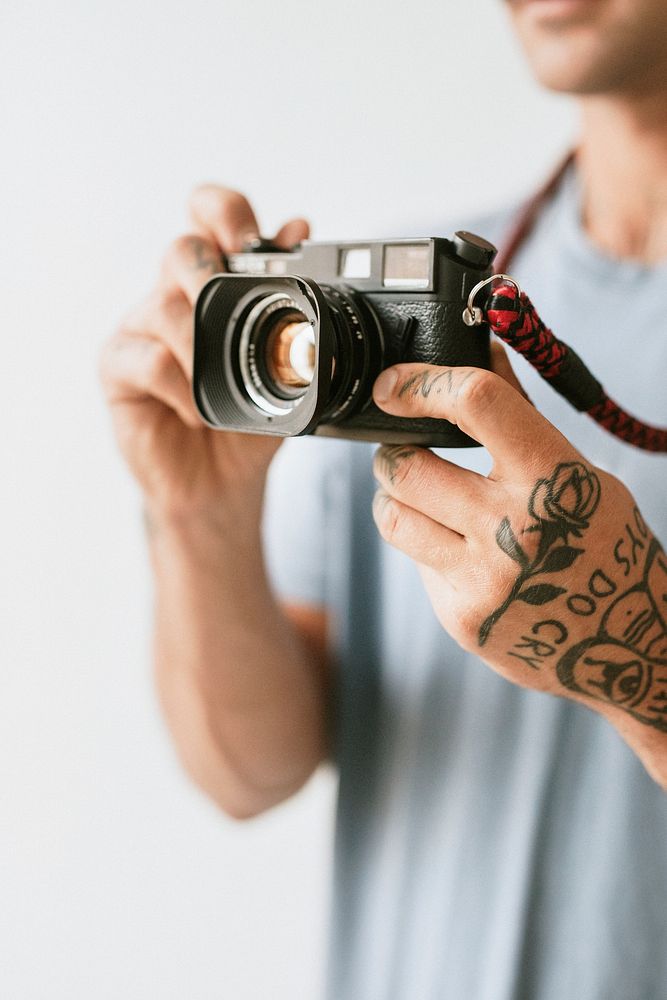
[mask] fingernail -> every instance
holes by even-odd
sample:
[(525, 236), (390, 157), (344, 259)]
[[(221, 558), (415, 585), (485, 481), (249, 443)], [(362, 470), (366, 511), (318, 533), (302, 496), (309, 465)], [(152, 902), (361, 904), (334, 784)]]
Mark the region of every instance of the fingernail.
[(259, 233), (253, 230), (250, 230), (244, 234), (241, 240), (241, 247), (242, 251), (249, 251), (253, 249), (260, 249), (261, 239)]
[(394, 369), (390, 368), (381, 373), (374, 384), (373, 395), (376, 402), (381, 403), (386, 402), (392, 395), (398, 379), (398, 374)]

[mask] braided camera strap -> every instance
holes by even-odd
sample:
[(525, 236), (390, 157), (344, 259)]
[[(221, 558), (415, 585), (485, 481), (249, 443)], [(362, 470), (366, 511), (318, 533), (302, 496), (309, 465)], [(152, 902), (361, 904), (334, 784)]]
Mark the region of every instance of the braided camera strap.
[[(529, 298), (512, 282), (505, 281), (499, 276), (499, 283), (492, 288), (482, 312), (491, 329), (503, 342), (526, 358), (544, 379), (579, 411), (585, 412), (608, 431), (631, 445), (652, 452), (667, 452), (667, 428), (654, 427), (631, 415), (610, 398), (602, 386), (574, 350), (555, 336), (540, 318)], [(531, 233), (545, 204), (553, 195), (574, 158), (573, 152), (561, 165), (550, 180), (525, 207), (497, 262), (498, 271), (504, 275), (510, 262)]]
[(639, 448), (653, 452), (667, 452), (667, 430), (649, 425), (632, 416), (610, 398), (602, 386), (576, 352), (553, 334), (540, 318), (527, 295), (508, 283), (500, 283), (493, 291), (486, 306), (485, 315), (491, 329), (500, 339), (523, 356), (553, 388), (571, 403), (577, 410), (586, 412), (610, 433)]

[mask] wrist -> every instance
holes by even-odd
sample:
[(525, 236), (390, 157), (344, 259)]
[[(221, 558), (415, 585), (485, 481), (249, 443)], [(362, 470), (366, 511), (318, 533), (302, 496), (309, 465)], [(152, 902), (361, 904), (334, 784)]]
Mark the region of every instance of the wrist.
[(211, 541), (227, 538), (254, 536), (258, 534), (261, 521), (265, 486), (265, 475), (249, 483), (241, 481), (235, 486), (229, 486), (212, 497), (199, 498), (194, 490), (189, 491), (191, 495), (165, 496), (148, 494), (144, 496), (143, 512), (147, 536), (150, 542), (165, 537), (176, 543), (180, 541), (196, 542), (200, 539)]
[(214, 506), (183, 508), (147, 502), (144, 507), (144, 519), (151, 561), (158, 577), (162, 570), (171, 571), (177, 566), (184, 568), (191, 565), (201, 571), (208, 567), (218, 573), (228, 569), (233, 573), (237, 567), (260, 569), (262, 565), (261, 526), (262, 498), (261, 491), (257, 496), (251, 493), (237, 498), (226, 497), (224, 501)]

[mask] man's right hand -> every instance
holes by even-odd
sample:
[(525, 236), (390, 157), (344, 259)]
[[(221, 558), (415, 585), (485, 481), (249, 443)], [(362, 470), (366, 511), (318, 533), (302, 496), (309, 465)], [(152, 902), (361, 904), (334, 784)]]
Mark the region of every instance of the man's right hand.
[[(183, 763), (194, 780), (231, 816), (250, 817), (282, 800), (300, 788), (327, 753), (326, 612), (318, 607), (281, 608), (270, 589), (263, 562), (260, 525), (265, 475), (280, 439), (212, 431), (200, 419), (191, 397), (193, 305), (203, 284), (223, 267), (222, 254), (237, 251), (258, 229), (253, 211), (243, 195), (215, 186), (197, 188), (191, 199), (192, 232), (176, 241), (166, 255), (157, 289), (108, 342), (102, 358), (102, 377), (121, 449), (144, 492), (150, 530), (150, 550), (155, 586), (154, 656), (157, 687), (165, 716)], [(296, 219), (284, 226), (273, 240), (287, 249), (308, 236), (308, 224)]]
[[(219, 186), (207, 185), (195, 189), (190, 200), (191, 233), (177, 239), (167, 251), (155, 291), (125, 320), (105, 346), (101, 366), (101, 376), (120, 448), (145, 495), (147, 509), (155, 515), (214, 515), (231, 489), (236, 499), (261, 494), (266, 470), (281, 441), (273, 437), (241, 435), (210, 430), (200, 419), (192, 399), (193, 307), (199, 292), (212, 275), (224, 270), (222, 255), (240, 250), (247, 239), (259, 233), (255, 215), (244, 195)], [(307, 222), (296, 218), (283, 226), (273, 241), (287, 249), (309, 236)]]

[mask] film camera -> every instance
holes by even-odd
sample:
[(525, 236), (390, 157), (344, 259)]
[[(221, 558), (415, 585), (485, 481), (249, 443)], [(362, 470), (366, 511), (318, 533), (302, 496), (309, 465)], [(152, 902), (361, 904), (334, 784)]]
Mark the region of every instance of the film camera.
[(291, 251), (280, 250), (261, 238), (226, 260), (227, 273), (214, 276), (202, 290), (195, 307), (194, 394), (199, 413), (212, 428), (285, 436), (311, 434), (388, 443), (408, 442), (428, 446), (469, 446), (477, 444), (445, 420), (396, 418), (378, 409), (371, 399), (373, 382), (382, 369), (401, 361), (489, 368), (489, 334), (487, 326), (468, 327), (462, 319), (468, 296), (477, 283), (490, 275), (496, 248), (479, 236), (459, 231), (452, 237), (360, 242), (305, 242)]

